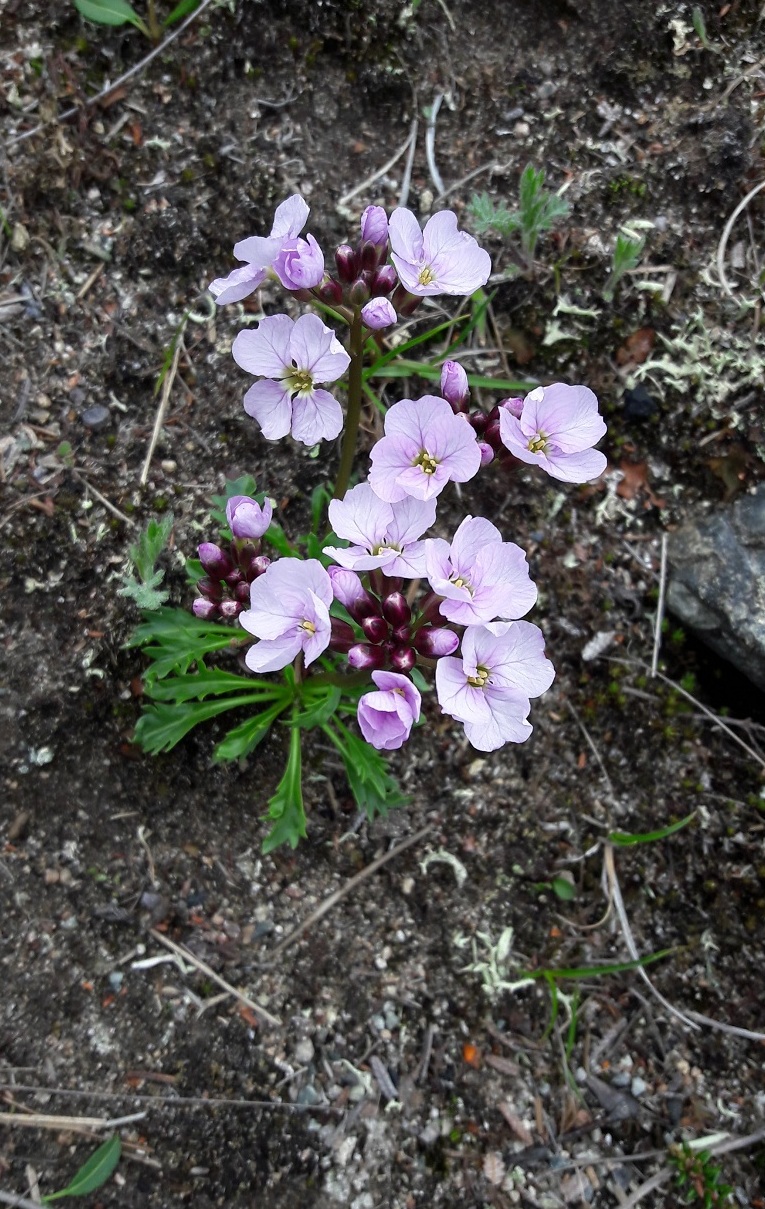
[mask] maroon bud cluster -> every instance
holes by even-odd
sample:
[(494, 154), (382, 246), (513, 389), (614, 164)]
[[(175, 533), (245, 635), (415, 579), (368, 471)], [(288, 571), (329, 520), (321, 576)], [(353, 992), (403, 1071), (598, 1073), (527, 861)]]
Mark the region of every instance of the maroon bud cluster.
[(209, 621), (217, 619), (231, 620), (236, 618), (250, 600), (250, 584), (266, 571), (272, 560), (261, 553), (261, 541), (233, 541), (226, 550), (216, 543), (204, 542), (198, 546), (199, 559), (206, 574), (196, 583), (200, 596), (193, 602), (192, 611), (200, 620)]
[(385, 263), (388, 252), (387, 242), (381, 243), (362, 238), (356, 248), (346, 243), (337, 247), (334, 255), (336, 276), (328, 276), (321, 285), (313, 289), (313, 294), (328, 305), (337, 306), (362, 307), (372, 298), (389, 296), (398, 284), (398, 277), (394, 267)]
[(418, 655), (427, 659), (435, 659), (453, 652), (458, 644), (458, 638), (438, 609), (441, 598), (431, 592), (425, 599), (416, 616), (402, 591), (403, 581), (399, 578), (386, 576), (380, 569), (369, 574), (371, 593), (364, 590), (346, 607), (363, 634), (363, 642), (357, 639), (351, 626), (337, 619), (332, 620), (330, 648), (347, 656), (349, 664), (355, 669), (369, 671), (386, 668), (406, 674), (416, 665)]

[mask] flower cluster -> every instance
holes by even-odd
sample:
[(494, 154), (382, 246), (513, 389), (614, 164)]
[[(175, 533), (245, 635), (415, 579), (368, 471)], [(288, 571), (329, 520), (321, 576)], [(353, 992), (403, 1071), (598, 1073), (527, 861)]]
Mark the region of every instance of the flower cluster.
[[(437, 523), (437, 498), (450, 483), (467, 483), (495, 459), (535, 465), (562, 482), (582, 483), (602, 475), (607, 459), (593, 447), (606, 431), (592, 391), (559, 383), (533, 389), (524, 399), (505, 399), (490, 411), (471, 407), (468, 375), (456, 360), (442, 363), (439, 393), (397, 401), (386, 410), (383, 435), (371, 449), (368, 480), (348, 489), (358, 433), (365, 342), (414, 311), (423, 298), (440, 294), (469, 295), (488, 281), (491, 260), (448, 210), (434, 215), (422, 229), (411, 211), (370, 206), (362, 214), (358, 242), (336, 248), (331, 272), (314, 237), (300, 237), (310, 211), (301, 197), (293, 196), (277, 207), (270, 235), (243, 240), (233, 250), (243, 265), (209, 287), (219, 304), (240, 300), (273, 275), (298, 301), (326, 303), (351, 327), (348, 350), (318, 315), (271, 315), (236, 336), (232, 355), (239, 366), (258, 378), (244, 396), (244, 406), (269, 441), (289, 436), (309, 446), (344, 435), (341, 467), (327, 515), (331, 532), (318, 558), (284, 557), (271, 563), (260, 548), (271, 519), (271, 505), (239, 496), (229, 502), (230, 550), (206, 542), (198, 550), (205, 574), (194, 610), (201, 617), (235, 617), (256, 640), (244, 656), (252, 672), (274, 672), (293, 664), (309, 678), (316, 663), (338, 670), (349, 686), (366, 673), (375, 687), (358, 698), (357, 721), (364, 739), (379, 750), (400, 748), (421, 716), (422, 673), (432, 674), (441, 711), (463, 724), (468, 741), (484, 752), (528, 738), (530, 702), (549, 688), (555, 675), (539, 628), (523, 619), (538, 598), (524, 551), (484, 517), (467, 515), (450, 538), (428, 535)], [(325, 389), (348, 373), (347, 415), (337, 397)]]

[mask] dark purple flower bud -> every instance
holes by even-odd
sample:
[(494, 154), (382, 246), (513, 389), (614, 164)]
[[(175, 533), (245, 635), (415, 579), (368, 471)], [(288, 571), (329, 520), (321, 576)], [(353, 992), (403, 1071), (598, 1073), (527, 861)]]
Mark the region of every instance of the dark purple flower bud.
[(332, 277), (323, 283), (319, 288), (318, 293), (320, 299), (329, 305), (338, 305), (342, 302), (343, 294), (342, 285)]
[(250, 582), (266, 572), (271, 563), (271, 559), (263, 555), (258, 555), (252, 559), (247, 570), (246, 577)]
[(346, 653), (357, 644), (357, 639), (353, 629), (348, 623), (340, 619), (335, 618), (331, 618), (331, 629), (330, 648), (340, 653)]
[(241, 603), (246, 604), (250, 602), (250, 584), (245, 580), (243, 580), (234, 587), (234, 598)]
[(197, 589), (203, 596), (209, 600), (217, 602), (222, 598), (223, 590), (220, 582), (213, 580), (208, 577), (203, 577), (196, 584)]
[(467, 399), (470, 395), (467, 375), (463, 367), (457, 361), (447, 360), (442, 365), (440, 384), (441, 388), (441, 394), (450, 404), (455, 411), (467, 411)]
[(206, 573), (211, 579), (219, 581), (225, 579), (235, 570), (235, 566), (228, 553), (215, 543), (206, 542), (199, 545), (198, 550), (199, 558)]
[(241, 541), (256, 540), (263, 536), (271, 523), (273, 511), (273, 504), (270, 499), (266, 499), (262, 507), (254, 499), (241, 495), (235, 495), (228, 500), (226, 506), (226, 517), (234, 538)]
[(334, 597), (346, 608), (355, 620), (374, 615), (379, 615), (379, 605), (363, 586), (358, 574), (350, 570), (337, 566), (330, 566), (328, 572), (332, 585)]
[(492, 419), (487, 425), (483, 435), (484, 441), (489, 444), (492, 449), (497, 450), (502, 446), (500, 431), (500, 423), (499, 419)]
[(233, 590), (237, 585), (243, 581), (244, 576), (241, 570), (235, 567), (225, 578), (224, 582)]
[(480, 451), (481, 461), (481, 467), (485, 466), (489, 464), (494, 460), (495, 454), (494, 450), (491, 445), (483, 441), (479, 441), (478, 446)]
[(508, 398), (500, 402), (499, 407), (506, 409), (516, 418), (520, 418), (522, 413), (524, 400), (520, 398)]
[(440, 612), (440, 605), (443, 599), (442, 597), (433, 592), (429, 592), (420, 603), (419, 607), (422, 614), (428, 623), (432, 625), (441, 626), (447, 624), (447, 620)]
[(335, 256), (335, 260), (340, 281), (349, 284), (355, 280), (360, 270), (360, 259), (357, 252), (349, 245), (345, 244), (340, 246), (336, 249)]
[(468, 418), (471, 425), (479, 436), (485, 431), (488, 421), (487, 415), (479, 409), (477, 409), (470, 413)]
[(389, 631), (388, 623), (378, 616), (368, 616), (361, 619), (359, 623), (365, 635), (371, 643), (376, 644), (380, 643), (388, 637)]
[(417, 632), (413, 641), (414, 648), (425, 657), (434, 658), (450, 655), (459, 647), (459, 637), (452, 629), (425, 627)]
[(370, 290), (373, 297), (385, 296), (391, 292), (396, 286), (398, 282), (398, 277), (395, 268), (390, 265), (384, 265), (377, 269), (372, 278), (370, 286)]
[(394, 649), (390, 655), (390, 664), (393, 669), (398, 672), (408, 672), (416, 665), (416, 654), (413, 648), (409, 646), (402, 646)]
[(359, 643), (348, 650), (348, 662), (355, 668), (361, 670), (373, 670), (381, 667), (385, 660), (385, 651), (380, 647)]
[(192, 610), (193, 614), (201, 620), (206, 621), (212, 620), (218, 616), (219, 612), (218, 605), (210, 600), (202, 598), (198, 598), (193, 601)]
[(349, 292), (349, 298), (352, 304), (356, 306), (362, 306), (369, 300), (370, 296), (369, 286), (363, 277), (358, 277), (351, 286)]
[(230, 599), (220, 602), (219, 608), (221, 617), (225, 619), (233, 619), (237, 617), (242, 610), (243, 606), (241, 602), (237, 600)]
[(409, 625), (403, 625), (393, 629), (392, 636), (394, 643), (403, 644), (407, 644), (411, 638)]
[(388, 240), (388, 221), (386, 211), (380, 206), (367, 206), (361, 217), (361, 238), (363, 243), (368, 243), (387, 250)]
[(399, 318), (409, 316), (413, 314), (422, 300), (419, 296), (412, 295), (407, 291), (403, 285), (399, 285), (393, 296), (392, 301)]
[(399, 591), (392, 591), (382, 601), (382, 609), (383, 617), (389, 622), (392, 627), (402, 627), (407, 626), (411, 619), (412, 611), (404, 595)]

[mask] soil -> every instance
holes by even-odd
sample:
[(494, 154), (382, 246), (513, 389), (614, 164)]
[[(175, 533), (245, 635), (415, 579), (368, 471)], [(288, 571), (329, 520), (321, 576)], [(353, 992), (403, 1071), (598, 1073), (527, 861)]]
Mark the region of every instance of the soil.
[[(353, 1209), (622, 1203), (666, 1164), (669, 1143), (720, 1134), (756, 1140), (719, 1160), (737, 1205), (763, 1205), (763, 1087), (763, 697), (668, 618), (658, 678), (650, 676), (662, 533), (754, 486), (765, 474), (765, 413), (758, 342), (763, 193), (738, 220), (727, 246), (727, 294), (716, 273), (716, 251), (728, 215), (762, 176), (765, 27), (758, 2), (702, 3), (703, 40), (687, 3), (586, 0), (486, 4), (247, 0), (213, 3), (178, 39), (97, 106), (83, 103), (148, 54), (139, 31), (91, 26), (68, 4), (7, 0), (0, 15), (4, 144), (0, 254), (3, 683), (0, 692), (1, 1085), (5, 1113), (144, 1118), (123, 1126), (124, 1160), (90, 1203), (109, 1207), (351, 1205)], [(308, 841), (263, 857), (261, 815), (283, 767), (284, 735), (275, 731), (253, 758), (228, 767), (211, 763), (218, 726), (200, 727), (169, 754), (151, 759), (130, 742), (141, 707), (142, 654), (125, 646), (139, 616), (119, 590), (128, 547), (151, 516), (174, 513), (173, 549), (163, 562), (174, 603), (190, 604), (181, 562), (209, 532), (208, 498), (245, 471), (278, 500), (283, 527), (298, 532), (330, 462), (288, 442), (268, 445), (242, 410), (243, 377), (229, 354), (238, 329), (284, 304), (270, 286), (249, 304), (212, 313), (205, 286), (230, 268), (233, 242), (267, 229), (275, 204), (298, 189), (312, 205), (310, 228), (325, 248), (348, 237), (366, 204), (398, 204), (405, 156), (379, 175), (416, 119), (420, 122), (408, 205), (423, 214), (448, 203), (469, 229), (473, 189), (513, 205), (521, 169), (532, 160), (571, 203), (570, 215), (539, 243), (535, 268), (505, 280), (513, 249), (489, 236), (497, 271), (491, 323), (469, 351), (471, 370), (526, 380), (587, 382), (599, 395), (608, 424), (609, 473), (597, 486), (559, 489), (526, 469), (492, 466), (445, 504), (441, 518), (484, 513), (528, 551), (557, 682), (533, 710), (534, 735), (526, 745), (480, 755), (429, 700), (426, 724), (392, 764), (412, 804), (370, 824), (359, 820), (332, 754), (316, 743), (307, 756)], [(0, 1190), (31, 1195), (63, 1188), (103, 1134), (67, 1126), (26, 1128), (0, 1120)], [(663, 1002), (634, 970), (492, 990), (489, 945), (511, 944), (499, 976), (630, 962), (628, 925), (640, 956), (670, 952), (644, 970)], [(156, 384), (185, 310), (192, 308), (166, 421), (146, 486), (138, 484), (157, 409)], [(430, 831), (387, 863), (271, 960), (276, 945), (357, 872), (427, 825)], [(606, 303), (602, 294), (618, 229), (647, 220), (644, 260)], [(161, 937), (181, 944), (281, 1022), (275, 1027), (196, 968), (173, 964)], [(609, 832), (649, 833), (692, 814), (689, 826), (655, 843), (609, 848)], [(443, 204), (425, 154), (426, 109), (441, 94), (433, 153), (448, 195)], [(646, 1206), (685, 1204), (671, 1181), (643, 1195)], [(550, 886), (564, 874), (574, 896), (563, 901)], [(454, 312), (442, 299), (425, 320)], [(600, 634), (601, 658), (584, 650)]]

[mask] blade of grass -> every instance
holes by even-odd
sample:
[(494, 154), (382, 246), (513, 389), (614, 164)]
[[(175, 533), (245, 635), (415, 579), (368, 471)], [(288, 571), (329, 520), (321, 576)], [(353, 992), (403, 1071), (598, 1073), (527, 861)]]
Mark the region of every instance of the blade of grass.
[(645, 833), (634, 833), (613, 832), (608, 835), (608, 841), (618, 846), (630, 846), (658, 841), (679, 831), (684, 828), (695, 818), (695, 811), (680, 820), (656, 831)]

